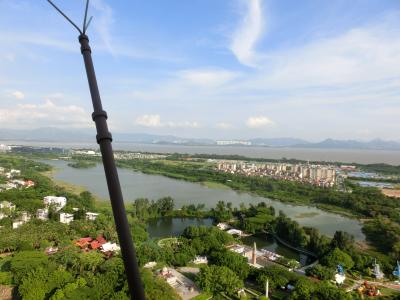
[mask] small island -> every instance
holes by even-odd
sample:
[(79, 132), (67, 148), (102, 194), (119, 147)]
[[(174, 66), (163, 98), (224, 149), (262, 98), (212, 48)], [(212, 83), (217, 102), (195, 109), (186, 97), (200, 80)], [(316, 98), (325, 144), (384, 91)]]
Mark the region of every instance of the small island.
[(68, 163), (68, 166), (71, 167), (79, 169), (85, 169), (92, 168), (96, 166), (96, 162), (82, 161), (76, 161)]

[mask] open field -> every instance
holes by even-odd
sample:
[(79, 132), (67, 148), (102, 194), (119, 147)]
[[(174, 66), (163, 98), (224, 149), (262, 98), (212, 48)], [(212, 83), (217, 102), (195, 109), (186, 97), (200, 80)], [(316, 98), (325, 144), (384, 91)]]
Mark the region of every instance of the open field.
[(11, 286), (0, 285), (0, 299), (5, 300), (10, 300), (14, 297), (12, 297), (12, 293), (13, 287)]
[(390, 197), (400, 198), (400, 189), (388, 189), (385, 188), (381, 189), (382, 193), (387, 196)]
[(301, 213), (295, 216), (297, 218), (309, 218), (319, 215), (319, 213), (317, 212), (304, 212), (306, 213)]
[(201, 184), (209, 188), (224, 189), (229, 189), (231, 188), (226, 185), (221, 183), (219, 183), (208, 181), (204, 181), (206, 182), (202, 182)]

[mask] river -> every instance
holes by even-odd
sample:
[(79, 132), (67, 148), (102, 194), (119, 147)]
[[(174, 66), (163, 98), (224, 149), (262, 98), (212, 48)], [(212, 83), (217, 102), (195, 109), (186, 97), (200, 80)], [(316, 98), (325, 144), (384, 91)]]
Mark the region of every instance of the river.
[[(218, 201), (232, 202), (233, 206), (239, 206), (240, 202), (249, 205), (249, 203), (256, 204), (260, 202), (266, 202), (268, 206), (273, 206), (277, 212), (281, 210), (288, 216), (304, 226), (315, 227), (323, 234), (333, 236), (334, 232), (338, 230), (346, 231), (354, 236), (356, 240), (365, 240), (365, 237), (361, 230), (361, 223), (357, 220), (331, 213), (312, 207), (286, 204), (279, 201), (261, 197), (247, 193), (241, 193), (228, 189), (210, 188), (201, 184), (172, 179), (162, 176), (145, 174), (131, 170), (118, 168), (118, 170), (124, 198), (126, 202), (131, 202), (138, 198), (144, 197), (155, 200), (167, 196), (174, 198), (176, 208), (189, 204), (198, 204), (203, 203), (208, 208), (214, 207)], [(68, 166), (66, 161), (58, 160), (44, 160), (43, 162), (47, 163), (56, 168), (54, 178), (68, 183), (85, 187), (89, 191), (101, 198), (108, 199), (108, 192), (102, 165), (98, 164), (96, 167), (88, 169), (77, 169)]]

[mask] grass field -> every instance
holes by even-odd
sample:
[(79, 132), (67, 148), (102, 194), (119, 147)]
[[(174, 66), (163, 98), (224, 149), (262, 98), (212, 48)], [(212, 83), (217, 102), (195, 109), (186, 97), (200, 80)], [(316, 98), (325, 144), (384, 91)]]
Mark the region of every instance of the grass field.
[(295, 218), (308, 218), (313, 217), (319, 215), (319, 213), (317, 212), (303, 212), (305, 213), (301, 213), (295, 216)]
[(201, 184), (209, 188), (222, 189), (229, 189), (231, 188), (223, 184), (214, 182), (206, 181), (204, 182), (201, 183)]

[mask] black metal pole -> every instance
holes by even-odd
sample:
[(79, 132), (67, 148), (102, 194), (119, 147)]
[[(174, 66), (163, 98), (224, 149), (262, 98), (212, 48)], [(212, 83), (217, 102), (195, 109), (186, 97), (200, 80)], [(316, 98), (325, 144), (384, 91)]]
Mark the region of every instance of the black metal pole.
[(91, 54), (91, 49), (89, 45), (89, 40), (86, 34), (80, 34), (79, 40), (84, 61), (94, 110), (92, 117), (97, 129), (97, 134), (96, 138), (101, 150), (103, 163), (116, 227), (121, 247), (121, 251), (125, 267), (130, 294), (132, 299), (139, 300), (145, 299), (144, 291), (141, 280), (134, 247), (125, 210), (120, 184), (116, 167), (111, 143), (113, 138), (108, 130), (107, 121), (107, 113), (103, 110)]

